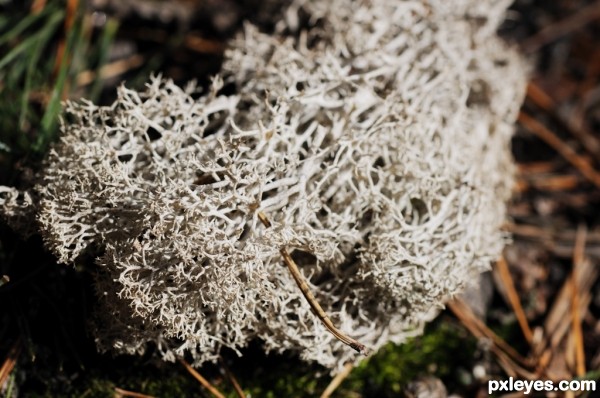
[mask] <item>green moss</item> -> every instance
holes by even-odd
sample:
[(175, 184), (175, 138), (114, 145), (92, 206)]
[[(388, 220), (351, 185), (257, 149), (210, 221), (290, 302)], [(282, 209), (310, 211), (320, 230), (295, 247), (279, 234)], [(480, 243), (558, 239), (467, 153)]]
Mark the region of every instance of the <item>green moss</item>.
[(86, 386), (82, 386), (82, 388), (73, 395), (78, 394), (78, 396), (82, 398), (101, 398), (105, 397), (114, 396), (115, 389), (115, 385), (111, 382), (107, 380), (100, 378), (91, 378)]
[(459, 371), (469, 366), (473, 359), (473, 354), (476, 348), (476, 341), (461, 328), (447, 319), (441, 318), (427, 327), (424, 335), (410, 340), (402, 345), (390, 344), (384, 347), (374, 356), (360, 365), (355, 369), (339, 391), (338, 397), (349, 396), (350, 392), (361, 392), (363, 397), (397, 397), (408, 383), (420, 376), (430, 374), (441, 378), (451, 390), (461, 386), (456, 386)]
[[(167, 398), (175, 398), (199, 395), (202, 388), (199, 383), (188, 374), (183, 371), (178, 364), (169, 364), (169, 366), (162, 369), (146, 367), (138, 368), (139, 373), (127, 375), (121, 378), (118, 387), (128, 390), (139, 392), (156, 397)], [(134, 369), (132, 373), (136, 373)]]

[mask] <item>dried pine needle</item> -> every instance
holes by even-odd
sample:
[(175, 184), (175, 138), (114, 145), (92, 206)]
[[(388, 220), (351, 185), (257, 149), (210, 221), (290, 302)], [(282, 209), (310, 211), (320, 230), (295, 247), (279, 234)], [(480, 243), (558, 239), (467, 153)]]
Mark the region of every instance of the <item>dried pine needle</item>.
[(335, 376), (327, 387), (322, 394), (320, 398), (329, 398), (333, 393), (339, 386), (348, 376), (351, 372), (353, 368), (353, 363), (349, 362), (344, 365), (343, 370)]
[(202, 386), (206, 388), (214, 397), (219, 398), (225, 398), (225, 396), (209, 382), (186, 361), (179, 357), (179, 361), (194, 378), (199, 381)]

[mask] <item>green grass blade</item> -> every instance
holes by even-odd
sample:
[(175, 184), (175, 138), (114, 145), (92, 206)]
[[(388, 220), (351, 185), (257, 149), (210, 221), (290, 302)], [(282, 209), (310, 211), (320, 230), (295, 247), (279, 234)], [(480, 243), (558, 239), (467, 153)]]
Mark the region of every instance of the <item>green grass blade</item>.
[(102, 87), (102, 79), (99, 72), (108, 60), (110, 47), (115, 37), (119, 27), (118, 21), (114, 19), (108, 19), (102, 33), (99, 50), (98, 62), (96, 67), (97, 73), (91, 90), (90, 91), (90, 98), (93, 102), (97, 100), (100, 94)]
[(40, 55), (42, 48), (42, 41), (38, 41), (32, 50), (32, 54), (29, 60), (29, 65), (28, 65), (25, 79), (25, 83), (23, 87), (23, 91), (21, 97), (21, 104), (19, 118), (19, 125), (22, 130), (24, 128), (24, 124), (26, 120), (30, 93), (32, 85), (33, 75), (36, 71), (34, 66), (37, 66)]
[(29, 100), (29, 96), (31, 91), (33, 80), (33, 76), (38, 72), (39, 66), (39, 59), (46, 45), (51, 39), (62, 20), (60, 17), (55, 19), (51, 19), (38, 34), (35, 44), (31, 51), (31, 55), (27, 67), (25, 82), (21, 99), (21, 108), (19, 120), (19, 125), (22, 129), (26, 120)]
[(70, 62), (76, 49), (81, 45), (80, 40), (82, 32), (82, 18), (78, 17), (75, 23), (68, 33), (66, 47), (62, 57), (56, 81), (52, 91), (51, 96), (41, 122), (42, 129), (34, 146), (33, 150), (37, 152), (44, 151), (48, 143), (52, 140), (54, 132), (58, 119), (58, 115), (61, 110), (61, 96), (71, 68)]
[[(54, 7), (46, 7), (41, 12), (36, 14), (30, 13), (11, 29), (5, 33), (0, 37), (0, 45), (3, 45), (9, 41), (14, 39), (31, 26), (36, 22), (46, 17), (46, 15), (53, 11), (54, 11)], [(7, 25), (11, 22), (8, 18), (3, 18)], [(0, 29), (2, 26), (2, 19), (0, 19)]]
[(50, 19), (44, 29), (37, 34), (31, 36), (15, 47), (4, 56), (0, 61), (0, 69), (4, 68), (7, 65), (22, 53), (34, 47), (39, 39), (41, 34), (45, 34), (48, 29), (46, 28), (54, 27), (64, 18), (64, 14), (62, 11), (58, 11), (50, 17)]
[(0, 14), (0, 31), (4, 31), (6, 29), (10, 22), (10, 19), (7, 17), (1, 16)]

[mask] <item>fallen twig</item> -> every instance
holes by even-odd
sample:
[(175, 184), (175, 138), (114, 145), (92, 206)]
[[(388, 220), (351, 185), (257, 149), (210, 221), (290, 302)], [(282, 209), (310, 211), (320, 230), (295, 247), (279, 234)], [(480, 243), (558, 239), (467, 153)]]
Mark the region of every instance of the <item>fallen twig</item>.
[[(291, 256), (285, 248), (281, 248), (280, 252), (288, 269), (292, 275), (296, 283), (316, 315), (330, 332), (339, 340), (352, 348), (361, 354), (367, 356), (369, 352), (368, 348), (356, 340), (348, 336), (338, 329), (333, 323), (317, 301), (308, 286)], [(265, 227), (270, 228), (271, 224), (265, 214), (261, 212), (258, 212), (258, 217)]]

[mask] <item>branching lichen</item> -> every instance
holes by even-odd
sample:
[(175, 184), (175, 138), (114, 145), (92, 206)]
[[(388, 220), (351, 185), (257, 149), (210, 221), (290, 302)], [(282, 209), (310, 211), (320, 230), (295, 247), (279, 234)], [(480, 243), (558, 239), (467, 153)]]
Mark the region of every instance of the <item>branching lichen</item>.
[[(102, 108), (85, 101), (68, 103), (60, 141), (50, 152), (35, 190), (41, 235), (61, 262), (70, 263), (86, 251), (99, 252), (97, 286), (103, 307), (98, 310), (97, 333), (99, 348), (134, 353), (143, 352), (148, 342), (154, 343), (167, 360), (189, 353), (197, 364), (217, 358), (221, 346), (237, 350), (253, 339), (262, 339), (266, 350), (298, 352), (302, 358), (336, 369), (357, 356), (329, 333), (307, 303), (281, 259), (280, 248), (287, 248), (322, 307), (336, 326), (372, 349), (416, 335), (449, 298), (498, 257), (506, 238), (500, 230), (511, 188), (513, 169), (509, 148), (514, 121), (524, 93), (525, 69), (518, 56), (494, 35), (507, 2), (476, 1), (294, 0), (274, 35), (265, 35), (249, 24), (230, 46), (221, 76), (214, 79), (210, 92), (197, 100), (169, 81), (153, 78), (143, 93), (120, 87), (115, 104)], [(311, 28), (293, 35), (299, 10), (310, 16)], [(220, 95), (223, 82), (237, 86), (236, 95)], [(261, 229), (259, 213), (268, 215), (272, 227)]]

